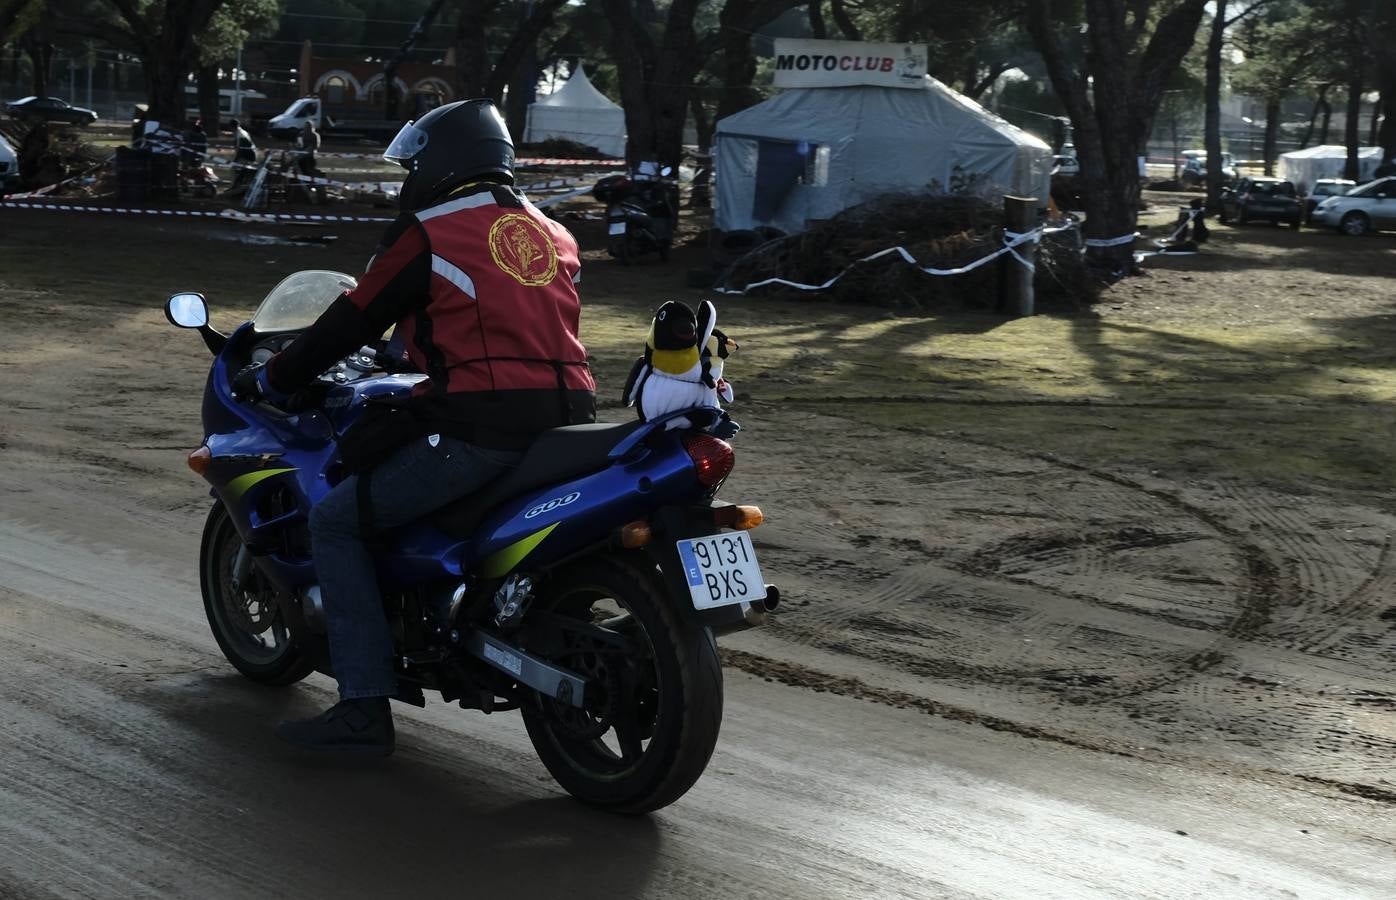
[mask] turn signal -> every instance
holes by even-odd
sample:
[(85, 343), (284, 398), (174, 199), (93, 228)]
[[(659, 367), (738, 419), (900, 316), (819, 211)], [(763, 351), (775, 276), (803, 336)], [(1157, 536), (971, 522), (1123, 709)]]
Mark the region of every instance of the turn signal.
[(635, 520), (621, 527), (620, 536), (621, 543), (624, 548), (633, 549), (645, 546), (650, 542), (653, 536), (650, 524), (647, 520)]
[(205, 474), (211, 463), (212, 458), (210, 449), (205, 445), (193, 451), (189, 454), (187, 460), (189, 468), (197, 474), (201, 476)]
[(760, 508), (752, 505), (739, 505), (719, 508), (713, 511), (714, 524), (718, 526), (740, 530), (749, 530), (759, 526), (764, 522), (764, 516)]

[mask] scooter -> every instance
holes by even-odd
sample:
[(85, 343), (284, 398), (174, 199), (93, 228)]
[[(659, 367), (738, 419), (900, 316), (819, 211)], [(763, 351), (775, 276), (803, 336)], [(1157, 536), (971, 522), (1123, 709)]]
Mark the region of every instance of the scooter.
[(652, 251), (663, 261), (667, 261), (673, 240), (677, 215), (677, 188), (672, 179), (672, 169), (666, 166), (661, 169), (652, 164), (642, 164), (635, 175), (617, 174), (601, 179), (592, 190), (593, 196), (607, 205), (608, 253), (624, 265)]
[[(541, 433), (512, 474), (412, 525), (382, 535), (377, 557), (380, 587), (394, 636), (399, 699), (422, 706), (424, 690), (483, 713), (518, 711), (544, 767), (566, 791), (589, 805), (625, 813), (648, 812), (676, 801), (700, 778), (715, 747), (724, 703), (715, 636), (761, 624), (780, 601), (779, 589), (764, 582), (749, 531), (764, 520), (759, 508), (716, 499), (736, 460), (732, 446), (702, 429), (702, 411), (687, 410), (691, 427), (669, 428), (669, 420), (570, 426)], [(187, 457), (190, 468), (210, 483), (213, 501), (203, 531), (199, 563), (204, 611), (227, 661), (254, 682), (284, 686), (317, 671), (331, 675), (324, 614), (307, 532), (308, 512), (344, 475), (336, 444), (370, 403), (405, 397), (424, 376), (406, 371), (385, 346), (364, 347), (323, 374), (310, 398), (287, 408), (235, 397), (231, 379), (240, 368), (281, 350), (356, 280), (338, 272), (306, 271), (285, 278), (264, 300), (252, 318), (227, 336), (212, 329), (203, 295), (180, 292), (166, 302), (166, 317), (175, 326), (197, 330), (214, 356), (202, 403), (204, 442)]]

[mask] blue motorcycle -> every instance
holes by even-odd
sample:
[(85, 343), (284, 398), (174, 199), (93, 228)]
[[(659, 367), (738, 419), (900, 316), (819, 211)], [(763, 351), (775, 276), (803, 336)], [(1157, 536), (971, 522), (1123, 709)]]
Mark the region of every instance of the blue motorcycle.
[[(731, 446), (697, 427), (671, 428), (663, 421), (568, 426), (540, 434), (517, 468), (484, 490), (439, 510), (424, 521), (378, 536), (378, 579), (394, 635), (400, 700), (424, 706), (424, 690), (486, 713), (519, 710), (542, 763), (564, 789), (587, 804), (629, 814), (658, 809), (680, 798), (701, 776), (717, 741), (723, 708), (722, 676), (714, 636), (760, 624), (780, 600), (776, 587), (764, 583), (749, 532), (763, 521), (758, 507), (720, 502), (715, 495), (735, 463)], [(332, 674), (307, 528), (310, 508), (344, 477), (336, 442), (364, 414), (367, 404), (405, 398), (423, 375), (404, 372), (384, 344), (362, 348), (322, 375), (312, 396), (282, 408), (235, 397), (231, 378), (242, 367), (281, 350), (356, 280), (339, 272), (305, 271), (287, 277), (264, 299), (251, 320), (226, 336), (212, 329), (202, 294), (176, 293), (166, 304), (166, 317), (176, 326), (198, 330), (214, 357), (202, 404), (204, 443), (189, 455), (189, 466), (211, 484), (213, 501), (201, 539), (200, 572), (205, 613), (224, 656), (246, 677), (267, 685), (288, 685), (315, 671)]]

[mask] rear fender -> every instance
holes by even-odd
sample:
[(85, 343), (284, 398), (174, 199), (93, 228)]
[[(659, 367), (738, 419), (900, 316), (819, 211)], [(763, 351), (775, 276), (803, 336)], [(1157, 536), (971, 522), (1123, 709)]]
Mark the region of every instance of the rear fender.
[(661, 572), (663, 583), (679, 613), (708, 627), (719, 634), (749, 625), (748, 611), (737, 605), (702, 611), (693, 608), (688, 582), (677, 546), (678, 541), (712, 534), (721, 530), (714, 520), (714, 511), (733, 505), (717, 499), (701, 503), (660, 507), (649, 517), (653, 537), (644, 548), (650, 560)]

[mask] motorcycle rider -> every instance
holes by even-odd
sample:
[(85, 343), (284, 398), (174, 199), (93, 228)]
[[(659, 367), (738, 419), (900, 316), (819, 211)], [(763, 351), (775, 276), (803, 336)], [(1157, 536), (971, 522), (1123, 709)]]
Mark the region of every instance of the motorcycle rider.
[(247, 366), (235, 377), (235, 391), (277, 401), (308, 384), (338, 360), (397, 325), (390, 347), (402, 339), (410, 359), (429, 379), (417, 385), (406, 408), (410, 424), (397, 429), (400, 444), (367, 473), (346, 477), (312, 510), (310, 520), (312, 552), (323, 596), (333, 671), (339, 683), (340, 701), (316, 719), (278, 724), (276, 734), (289, 742), (320, 750), (391, 754), (395, 739), (388, 698), (398, 692), (390, 633), (366, 540), (478, 490), (516, 465), (533, 438), (547, 428), (595, 421), (595, 386), (579, 339), (578, 248), (570, 232), (538, 211), (513, 188), (514, 147), (498, 110), (487, 100), (466, 100), (440, 107), (400, 131), (383, 156), (410, 172), (400, 192), (401, 215), (388, 229), (357, 288), (340, 296), (309, 329), (263, 366)]

